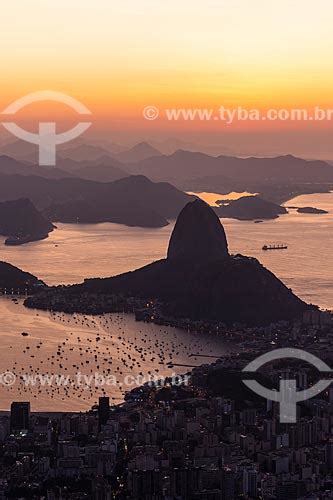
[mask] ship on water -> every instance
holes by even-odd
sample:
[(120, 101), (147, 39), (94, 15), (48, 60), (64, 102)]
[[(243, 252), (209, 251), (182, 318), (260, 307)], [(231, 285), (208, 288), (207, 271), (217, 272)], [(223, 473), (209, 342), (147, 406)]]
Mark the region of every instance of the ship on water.
[(262, 248), (262, 250), (266, 251), (271, 250), (283, 250), (288, 249), (288, 246), (284, 244), (273, 244), (267, 245), (265, 244)]

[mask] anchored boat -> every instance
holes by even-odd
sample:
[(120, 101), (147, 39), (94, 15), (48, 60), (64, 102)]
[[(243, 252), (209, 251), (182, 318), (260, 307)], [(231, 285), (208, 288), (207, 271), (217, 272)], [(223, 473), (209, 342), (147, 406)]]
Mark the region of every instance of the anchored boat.
[(288, 249), (288, 246), (283, 244), (275, 244), (271, 245), (264, 245), (262, 248), (262, 250), (266, 251), (271, 250), (281, 250)]

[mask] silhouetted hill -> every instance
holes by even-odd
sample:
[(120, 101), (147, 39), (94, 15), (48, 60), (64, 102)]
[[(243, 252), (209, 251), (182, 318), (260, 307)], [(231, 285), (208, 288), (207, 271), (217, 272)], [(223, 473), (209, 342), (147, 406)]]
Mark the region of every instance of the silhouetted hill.
[(8, 156), (2, 155), (0, 158), (0, 174), (13, 175), (30, 176), (34, 175), (39, 176), (46, 178), (55, 179), (69, 177), (73, 174), (70, 173), (55, 167), (41, 167), (28, 163), (18, 161)]
[(109, 156), (109, 152), (105, 149), (101, 147), (90, 144), (80, 143), (82, 144), (75, 145), (64, 150), (60, 152), (60, 157), (64, 159), (70, 159), (78, 162), (83, 161), (90, 161), (94, 162), (99, 161), (99, 159), (105, 156)]
[[(206, 203), (198, 199), (192, 203), (188, 203), (179, 215), (170, 240), (167, 256), (168, 260), (180, 261), (192, 261), (196, 263), (200, 262), (205, 263), (222, 259), (228, 256), (228, 245), (224, 229), (217, 216)], [(200, 224), (200, 231), (198, 231), (198, 220)]]
[(168, 218), (177, 218), (181, 210), (189, 201), (193, 201), (195, 197), (189, 195), (179, 190), (169, 183), (164, 182), (154, 183), (144, 176), (139, 175), (123, 178), (108, 185), (113, 196), (124, 196), (129, 204), (132, 200), (139, 202), (146, 203), (155, 208), (157, 212)]
[[(185, 208), (180, 216), (170, 243), (168, 258), (153, 263), (137, 270), (111, 278), (86, 280), (84, 284), (71, 287), (64, 290), (55, 290), (28, 300), (27, 305), (31, 307), (51, 308), (55, 310), (90, 312), (100, 313), (113, 308), (100, 300), (98, 296), (123, 297), (134, 297), (145, 301), (153, 299), (160, 303), (159, 313), (165, 316), (203, 320), (222, 321), (227, 323), (242, 322), (248, 324), (266, 324), (283, 319), (288, 320), (300, 316), (308, 306), (297, 297), (277, 278), (255, 259), (238, 255), (229, 257), (223, 229), (212, 209), (203, 202), (195, 201)], [(207, 249), (203, 248), (205, 240), (193, 250), (192, 245), (196, 245), (201, 235), (206, 238)], [(197, 235), (193, 235), (196, 228)], [(207, 259), (203, 259), (206, 252)]]
[(54, 204), (43, 211), (52, 220), (56, 222), (71, 223), (98, 223), (109, 222), (123, 224), (129, 226), (147, 227), (156, 228), (168, 225), (168, 220), (152, 208), (145, 207), (144, 204), (138, 204), (134, 202), (128, 203), (126, 199), (114, 199), (107, 197), (97, 199), (92, 197), (86, 200), (79, 200), (71, 201), (60, 204)]
[(52, 180), (39, 177), (5, 176), (0, 176), (0, 200), (6, 201), (17, 198), (29, 198), (50, 220), (62, 222), (114, 222), (145, 227), (161, 227), (167, 224), (167, 219), (175, 218), (188, 201), (194, 198), (165, 183), (154, 183), (142, 176), (132, 176), (110, 183), (102, 183), (75, 178), (68, 178)]
[(161, 155), (160, 151), (159, 151), (148, 143), (144, 142), (140, 142), (142, 143), (137, 144), (128, 150), (122, 152), (117, 155), (118, 160), (124, 163), (128, 163), (137, 162), (155, 156)]
[(283, 319), (288, 320), (300, 316), (307, 306), (289, 290), (282, 282), (266, 269), (255, 259), (238, 255), (227, 258), (209, 262), (205, 264), (194, 266), (193, 261), (173, 262), (167, 259), (159, 261), (133, 272), (124, 274), (113, 278), (97, 280), (87, 280), (86, 284), (78, 288), (74, 293), (81, 292), (116, 294), (122, 294), (146, 299), (153, 298), (162, 302), (163, 314), (167, 316), (186, 318), (194, 320), (216, 320), (228, 323), (241, 322), (248, 324), (266, 324)]
[(131, 176), (108, 184), (107, 189), (102, 192), (87, 194), (84, 200), (80, 199), (58, 204), (51, 205), (46, 211), (49, 218), (54, 221), (90, 223), (97, 222), (112, 222), (125, 224), (129, 226), (154, 227), (162, 227), (168, 224), (167, 218), (174, 218), (190, 198), (186, 195), (167, 183), (154, 184), (143, 176)]
[(127, 170), (132, 173), (146, 175), (153, 180), (173, 182), (179, 183), (189, 181), (193, 178), (200, 177), (204, 175), (214, 175), (218, 174), (222, 176), (224, 175), (221, 169), (220, 163), (217, 158), (199, 152), (195, 153), (183, 150), (179, 150), (169, 156), (161, 155), (151, 157), (131, 165), (127, 165)]
[(32, 158), (32, 163), (37, 162), (38, 156), (38, 146), (21, 140), (15, 140), (1, 146), (0, 151), (0, 155), (8, 156), (15, 159), (19, 161), (30, 161), (30, 158)]
[(97, 160), (104, 156), (114, 156), (125, 150), (127, 148), (102, 137), (88, 137), (90, 138), (84, 137), (79, 137), (70, 142), (61, 144), (57, 148), (59, 158), (70, 158), (78, 161)]
[[(163, 155), (146, 143), (142, 143), (134, 147), (133, 156), (124, 164), (125, 156), (122, 157), (108, 153), (100, 157), (99, 154), (105, 153), (105, 149), (86, 145), (87, 157), (77, 162), (77, 158), (84, 157), (85, 145), (74, 148), (77, 152), (76, 159), (58, 156), (57, 168), (38, 167), (32, 163), (19, 162), (7, 156), (0, 156), (0, 173), (24, 175), (33, 175), (41, 177), (58, 179), (72, 177), (79, 177), (100, 182), (110, 182), (131, 175), (143, 175), (154, 181), (170, 182), (181, 190), (198, 192), (202, 191), (226, 193), (230, 191), (246, 191), (260, 194), (265, 199), (279, 203), (300, 194), (329, 191), (333, 186), (333, 167), (322, 161), (309, 161), (289, 155), (272, 158), (243, 158), (223, 156), (215, 157), (202, 153), (179, 150), (168, 156)], [(146, 157), (141, 161), (133, 160), (136, 154)], [(13, 149), (13, 144), (8, 147)]]
[(56, 164), (60, 167), (61, 171), (65, 171), (67, 175), (62, 177), (72, 177), (81, 178), (89, 180), (93, 180), (99, 182), (112, 182), (121, 178), (129, 176), (128, 172), (124, 168), (123, 164), (109, 155), (104, 155), (95, 160), (74, 160), (70, 158), (59, 158)]
[(106, 158), (102, 158), (99, 163), (81, 168), (75, 171), (75, 176), (78, 177), (99, 182), (112, 182), (128, 176), (129, 175), (124, 169), (119, 167), (118, 162), (116, 163), (113, 159), (111, 163), (110, 160)]
[(29, 273), (23, 271), (12, 265), (2, 261), (0, 261), (0, 290), (4, 291), (5, 287), (9, 292), (13, 288), (16, 294), (17, 289), (21, 289), (21, 291), (27, 289), (30, 291), (42, 284), (43, 284), (38, 278)]
[[(30, 176), (37, 176), (50, 179), (57, 179), (74, 177), (103, 182), (110, 182), (124, 177), (129, 176), (122, 163), (108, 155), (101, 156), (97, 159), (89, 159), (92, 155), (87, 154), (88, 158), (85, 158), (78, 160), (75, 154), (73, 158), (63, 158), (59, 157), (57, 160), (57, 167), (52, 167), (38, 166), (31, 162), (19, 161), (11, 157), (4, 155), (0, 156), (0, 174)], [(86, 146), (87, 150), (94, 148)]]
[[(57, 146), (57, 167), (60, 160), (63, 159), (70, 159), (78, 162), (95, 161), (104, 156), (112, 156), (122, 152), (125, 148), (113, 143), (101, 139), (95, 140), (91, 143), (80, 137), (68, 143), (64, 143)], [(38, 146), (21, 140), (17, 140), (0, 146), (0, 154), (6, 155), (16, 159), (17, 161), (28, 162), (37, 165), (38, 161)]]
[(276, 219), (279, 215), (288, 213), (286, 209), (281, 206), (263, 199), (258, 196), (246, 196), (237, 200), (231, 201), (228, 205), (217, 208), (215, 210), (219, 217), (224, 218), (232, 218), (242, 220), (267, 219)]
[(83, 198), (87, 196), (89, 192), (93, 192), (96, 185), (98, 184), (97, 191), (100, 186), (102, 190), (104, 185), (76, 178), (48, 179), (40, 176), (4, 175), (0, 175), (0, 201), (7, 201), (19, 198), (28, 198), (34, 203), (37, 208), (44, 208), (53, 202), (60, 201), (69, 201), (70, 199)]
[(9, 201), (0, 203), (0, 235), (9, 236), (8, 240), (6, 240), (6, 244), (17, 245), (46, 238), (50, 232), (55, 228), (42, 214), (40, 214), (29, 199), (19, 199), (17, 200)]

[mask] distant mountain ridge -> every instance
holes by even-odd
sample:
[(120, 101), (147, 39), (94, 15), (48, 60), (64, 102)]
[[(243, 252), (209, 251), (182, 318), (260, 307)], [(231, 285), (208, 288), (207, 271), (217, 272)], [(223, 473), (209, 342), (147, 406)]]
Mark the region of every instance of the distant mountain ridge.
[(61, 159), (58, 163), (61, 169), (67, 173), (64, 177), (74, 177), (89, 180), (100, 182), (111, 182), (129, 176), (129, 173), (124, 169), (124, 165), (117, 160), (106, 156), (94, 161), (75, 161), (71, 159)]
[[(136, 166), (143, 173), (153, 178), (167, 175), (173, 178), (199, 178), (205, 176), (221, 175), (231, 179), (243, 181), (246, 180), (252, 181), (253, 177), (257, 179), (260, 175), (260, 180), (264, 181), (283, 180), (304, 180), (299, 176), (306, 174), (306, 178), (319, 181), (317, 177), (318, 173), (315, 169), (319, 169), (319, 176), (322, 175), (324, 181), (332, 181), (333, 169), (330, 165), (322, 161), (311, 161), (305, 160), (289, 155), (270, 158), (254, 157), (244, 158), (221, 156), (215, 157), (207, 155), (203, 153), (196, 153), (180, 150), (169, 156), (164, 156), (159, 159), (161, 163), (157, 163), (158, 158), (154, 157), (142, 161)], [(179, 171), (180, 164), (184, 167)]]
[[(129, 149), (112, 154), (104, 147), (85, 145), (80, 143), (72, 149), (67, 148), (59, 154), (56, 168), (39, 167), (31, 163), (15, 161), (7, 156), (0, 156), (0, 173), (9, 174), (13, 173), (26, 176), (35, 175), (42, 177), (59, 179), (73, 177), (101, 182), (111, 182), (132, 175), (143, 175), (155, 182), (167, 182), (184, 191), (198, 192), (202, 191), (227, 193), (233, 191), (258, 193), (265, 199), (279, 204), (300, 194), (319, 192), (327, 192), (333, 189), (333, 166), (323, 161), (306, 160), (290, 155), (274, 157), (257, 157), (242, 158), (230, 156), (213, 156), (198, 152), (179, 150), (169, 155), (163, 155), (148, 143), (140, 143)], [(72, 152), (74, 157), (65, 157)]]
[[(306, 160), (290, 155), (271, 157), (252, 157), (244, 158), (232, 156), (211, 156), (205, 153), (182, 150), (178, 150), (169, 155), (164, 155), (148, 143), (143, 142), (123, 151), (116, 153), (111, 153), (104, 147), (81, 144), (60, 152), (58, 159), (57, 168), (50, 169), (43, 167), (37, 167), (30, 162), (18, 162), (7, 156), (0, 157), (0, 173), (12, 173), (40, 175), (46, 177), (66, 177), (74, 174), (79, 177), (82, 167), (82, 176), (101, 181), (116, 180), (111, 177), (111, 172), (115, 170), (114, 175), (122, 176), (135, 175), (144, 175), (154, 181), (163, 181), (172, 183), (183, 190), (192, 190), (211, 191), (213, 186), (217, 189), (226, 188), (246, 190), (256, 186), (269, 186), (280, 184), (333, 183), (333, 166), (323, 161)], [(99, 169), (98, 177), (94, 176), (94, 167)], [(14, 146), (10, 145), (5, 151), (12, 151)]]
[(131, 148), (118, 154), (116, 157), (118, 160), (124, 163), (132, 163), (147, 159), (148, 158), (161, 155), (161, 152), (149, 144), (150, 143), (142, 142), (137, 144)]
[(18, 161), (8, 156), (4, 155), (0, 155), (0, 174), (12, 175), (15, 174), (27, 176), (37, 175), (46, 178), (54, 179), (61, 178), (69, 177), (72, 175), (70, 173), (65, 171), (58, 168), (50, 167), (42, 167), (36, 166), (27, 162)]
[(274, 199), (274, 191), (278, 186), (284, 193), (301, 187), (301, 191), (307, 192), (312, 184), (312, 191), (321, 184), (333, 187), (333, 167), (322, 161), (308, 161), (289, 155), (270, 158), (242, 158), (223, 156), (214, 157), (206, 154), (180, 150), (168, 156), (155, 156), (127, 166), (127, 170), (132, 173), (143, 174), (156, 181), (167, 181), (186, 191), (205, 191), (212, 192), (244, 191), (269, 193), (269, 199)]

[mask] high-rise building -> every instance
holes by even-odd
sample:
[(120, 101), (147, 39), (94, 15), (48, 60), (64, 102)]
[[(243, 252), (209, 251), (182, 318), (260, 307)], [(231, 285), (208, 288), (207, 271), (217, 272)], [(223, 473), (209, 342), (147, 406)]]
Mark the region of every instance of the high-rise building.
[(277, 485), (276, 490), (276, 499), (279, 500), (296, 500), (303, 496), (305, 492), (304, 489), (304, 484), (297, 482), (287, 482), (280, 485)]
[(110, 404), (109, 397), (104, 396), (99, 398), (98, 412), (99, 420), (99, 426), (101, 429), (101, 426), (106, 424), (108, 420), (110, 411)]
[(30, 402), (13, 402), (11, 405), (10, 423), (10, 427), (11, 431), (16, 431), (29, 430), (30, 408)]
[(258, 475), (257, 471), (253, 468), (254, 469), (247, 469), (243, 474), (243, 479), (246, 486), (246, 494), (251, 498), (257, 498), (258, 494)]
[(329, 403), (332, 404), (333, 404), (333, 386), (330, 386), (329, 389)]

